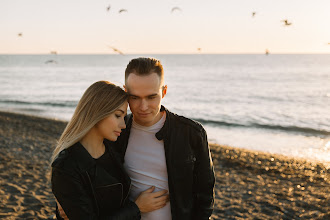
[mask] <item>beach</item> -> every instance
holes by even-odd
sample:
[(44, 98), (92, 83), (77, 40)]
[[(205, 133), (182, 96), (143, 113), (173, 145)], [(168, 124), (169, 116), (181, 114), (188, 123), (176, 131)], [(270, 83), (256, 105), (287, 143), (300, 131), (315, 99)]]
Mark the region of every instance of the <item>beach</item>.
[[(216, 176), (215, 197), (215, 206), (212, 219), (330, 219), (330, 171), (324, 164), (272, 154), (217, 145), (210, 144)], [(67, 122), (7, 112), (0, 112), (0, 219), (54, 219), (54, 210), (55, 204), (50, 185), (49, 176), (49, 160), (52, 151)]]

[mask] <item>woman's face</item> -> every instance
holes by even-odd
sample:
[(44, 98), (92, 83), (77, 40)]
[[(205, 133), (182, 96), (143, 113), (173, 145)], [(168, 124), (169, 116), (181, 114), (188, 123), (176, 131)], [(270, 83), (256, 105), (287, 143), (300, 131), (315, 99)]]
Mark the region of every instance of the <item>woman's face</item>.
[(124, 118), (127, 112), (128, 103), (126, 102), (121, 106), (113, 113), (96, 124), (96, 128), (99, 133), (102, 137), (111, 141), (116, 141), (121, 132), (122, 129), (126, 128)]

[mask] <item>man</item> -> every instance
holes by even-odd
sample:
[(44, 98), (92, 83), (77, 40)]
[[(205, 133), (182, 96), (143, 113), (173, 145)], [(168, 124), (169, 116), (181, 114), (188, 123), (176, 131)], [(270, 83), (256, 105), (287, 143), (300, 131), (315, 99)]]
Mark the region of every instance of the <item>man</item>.
[(125, 71), (125, 88), (129, 95), (129, 105), (132, 113), (126, 117), (126, 127), (116, 143), (116, 147), (122, 158), (125, 167), (132, 181), (130, 197), (133, 201), (141, 192), (153, 186), (157, 187), (155, 191), (164, 189), (169, 191), (170, 202), (164, 208), (148, 213), (142, 213), (142, 219), (146, 220), (189, 219), (208, 220), (213, 211), (214, 199), (214, 187), (215, 181), (213, 167), (208, 144), (206, 132), (199, 123), (173, 113), (160, 104), (167, 91), (167, 87), (164, 83), (164, 75), (163, 68), (159, 60), (151, 58), (138, 58), (130, 61)]

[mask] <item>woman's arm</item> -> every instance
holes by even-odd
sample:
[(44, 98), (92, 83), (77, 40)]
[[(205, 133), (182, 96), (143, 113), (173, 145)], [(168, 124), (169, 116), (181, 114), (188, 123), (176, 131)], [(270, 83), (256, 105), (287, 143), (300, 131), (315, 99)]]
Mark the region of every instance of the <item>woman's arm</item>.
[(68, 217), (68, 218), (72, 220), (77, 219), (97, 219), (97, 211), (94, 202), (87, 193), (86, 189), (83, 187), (83, 183), (79, 178), (72, 175), (58, 168), (53, 168), (52, 173), (52, 191), (60, 205)]
[(70, 220), (82, 220), (86, 219), (90, 220), (99, 219), (105, 220), (136, 219), (140, 219), (140, 211), (138, 207), (135, 203), (130, 201), (125, 204), (125, 206), (112, 213), (110, 213), (106, 216), (98, 216), (97, 212), (96, 201), (94, 202), (92, 197), (88, 195), (86, 190), (81, 179), (70, 174), (58, 168), (53, 168), (52, 175), (52, 190), (59, 204), (65, 213)]

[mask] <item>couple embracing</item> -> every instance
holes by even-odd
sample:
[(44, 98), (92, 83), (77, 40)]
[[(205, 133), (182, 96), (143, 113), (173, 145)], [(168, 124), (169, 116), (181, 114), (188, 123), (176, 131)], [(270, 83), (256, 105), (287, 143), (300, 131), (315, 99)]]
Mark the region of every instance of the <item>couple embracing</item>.
[[(187, 220), (193, 219), (200, 220), (209, 219), (213, 211), (214, 199), (214, 188), (215, 180), (212, 161), (205, 130), (199, 123), (173, 113), (160, 104), (168, 89), (164, 82), (164, 75), (163, 68), (159, 60), (152, 58), (137, 58), (130, 61), (125, 71), (125, 90), (107, 81), (99, 81), (91, 85), (85, 92), (79, 102), (71, 119), (60, 138), (51, 158), (52, 170), (52, 190), (57, 201), (56, 212), (57, 219), (105, 219), (120, 220), (124, 219), (163, 220)], [(128, 103), (132, 114), (127, 115)]]

